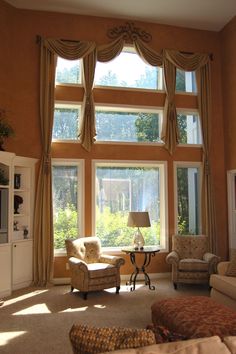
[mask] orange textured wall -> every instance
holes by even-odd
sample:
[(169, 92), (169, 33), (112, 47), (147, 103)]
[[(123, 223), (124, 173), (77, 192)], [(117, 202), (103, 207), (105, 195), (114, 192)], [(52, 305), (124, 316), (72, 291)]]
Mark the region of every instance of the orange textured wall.
[[(36, 43), (36, 36), (95, 41), (100, 44), (109, 42), (107, 35), (107, 29), (124, 24), (124, 20), (35, 11), (31, 11), (15, 9), (0, 0), (0, 30), (1, 48), (5, 48), (0, 59), (0, 107), (5, 108), (8, 112), (16, 133), (14, 138), (8, 140), (5, 148), (9, 151), (13, 151), (17, 154), (39, 158), (41, 153), (39, 117), (39, 47)], [(151, 23), (135, 22), (136, 26), (140, 27), (152, 34), (151, 47), (158, 51), (166, 48), (194, 52), (205, 52), (213, 54), (212, 69), (212, 142), (210, 150), (212, 161), (212, 174), (215, 192), (218, 247), (222, 259), (226, 257), (228, 252), (227, 239), (226, 188), (224, 157), (224, 138), (222, 104), (221, 79), (220, 35), (215, 32), (195, 30), (155, 24)], [(168, 186), (169, 236), (174, 232), (173, 185), (173, 161), (184, 160), (199, 161), (201, 157), (201, 149), (178, 148), (172, 157), (163, 149), (157, 150), (153, 147), (129, 147), (110, 145), (105, 147), (101, 144), (94, 146), (90, 154), (84, 151), (80, 145), (62, 144), (53, 144), (53, 157), (63, 157), (84, 158), (87, 167), (86, 194), (85, 206), (86, 210), (86, 235), (91, 234), (91, 189), (89, 171), (90, 164), (92, 158), (117, 159), (129, 159), (168, 160)], [(151, 272), (168, 271), (169, 269), (165, 263), (163, 255), (159, 254), (153, 259)], [(65, 276), (65, 258), (60, 257), (55, 260), (55, 273), (56, 277)], [(196, 99), (191, 97), (187, 98), (177, 95), (179, 107), (196, 107)], [(127, 92), (127, 99), (135, 104), (144, 98)], [(109, 99), (113, 102), (122, 103), (118, 95), (114, 96), (114, 92), (109, 92)], [(103, 91), (96, 90), (95, 98), (98, 102), (103, 102)], [(155, 101), (155, 95), (146, 96), (145, 104)], [(63, 89), (57, 91), (57, 99), (65, 96)], [(163, 102), (164, 95), (159, 95), (156, 99), (156, 104)], [(76, 97), (77, 92), (72, 89), (70, 97)], [(131, 270), (128, 265), (122, 272), (127, 273)]]
[(236, 64), (235, 66), (236, 58), (236, 17), (221, 31), (222, 55), (222, 68), (223, 88), (224, 110), (225, 136), (225, 150), (226, 170), (236, 169)]

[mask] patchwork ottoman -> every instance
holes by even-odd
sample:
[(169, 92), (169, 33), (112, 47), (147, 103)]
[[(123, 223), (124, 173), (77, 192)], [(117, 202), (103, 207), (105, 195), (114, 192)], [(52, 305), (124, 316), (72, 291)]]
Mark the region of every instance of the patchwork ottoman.
[(151, 307), (152, 315), (152, 320), (154, 328), (157, 328), (161, 326), (166, 328), (169, 332), (177, 333), (181, 336), (183, 336), (187, 339), (193, 338), (206, 337), (217, 335), (222, 338), (226, 336), (236, 336), (236, 312), (217, 302), (208, 297), (200, 296), (190, 296), (188, 297), (169, 298), (155, 302)]

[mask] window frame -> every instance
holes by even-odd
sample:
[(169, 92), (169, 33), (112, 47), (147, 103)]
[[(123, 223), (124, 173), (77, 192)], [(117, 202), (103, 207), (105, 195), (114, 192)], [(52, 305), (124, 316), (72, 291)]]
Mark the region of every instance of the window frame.
[[(159, 68), (162, 70), (158, 71), (157, 77), (158, 81), (161, 85), (162, 88), (159, 88), (160, 84), (158, 86), (156, 89), (151, 88), (153, 89), (134, 87), (128, 87), (116, 86), (102, 85), (98, 85), (95, 83), (96, 69), (95, 67), (94, 84), (94, 89), (98, 88), (101, 89), (107, 89), (135, 91), (157, 92), (161, 92), (159, 93), (165, 92), (164, 87), (164, 80), (163, 67), (159, 66), (153, 66), (148, 63), (145, 62), (142, 58), (137, 52), (134, 46), (135, 45), (125, 45), (122, 49), (121, 53), (112, 60), (114, 60), (123, 52), (133, 53), (137, 55), (145, 64), (151, 66), (149, 67)], [(103, 63), (108, 63), (109, 61), (105, 62)]]
[[(92, 234), (96, 235), (95, 234), (96, 228), (96, 166), (116, 166), (121, 167), (125, 166), (130, 167), (142, 167), (146, 165), (152, 167), (158, 167), (160, 170), (160, 185), (162, 186), (160, 189), (160, 205), (163, 205), (160, 209), (160, 226), (160, 252), (167, 252), (169, 247), (168, 218), (168, 188), (167, 161), (127, 160), (110, 160), (92, 159), (92, 193), (91, 197), (92, 213)], [(121, 254), (121, 247), (102, 247), (107, 252), (113, 254)]]
[[(80, 76), (80, 82), (78, 83), (69, 83), (57, 82), (56, 79), (56, 74), (57, 66), (56, 64), (55, 75), (55, 87), (58, 86), (64, 86), (79, 87), (83, 87), (83, 61), (81, 57), (80, 59), (70, 60), (68, 59), (68, 62), (69, 61), (73, 61), (78, 60), (80, 64), (80, 73), (79, 78)], [(63, 58), (59, 56), (57, 56), (57, 60), (59, 58), (66, 60), (67, 60), (67, 59)]]
[[(143, 106), (123, 105), (107, 104), (99, 103), (95, 103), (95, 125), (96, 123), (96, 109), (103, 109), (106, 111), (113, 110), (117, 110), (117, 112), (136, 112), (155, 113), (159, 114), (160, 120), (159, 118), (159, 122), (160, 140), (161, 138), (161, 134), (163, 119), (163, 114), (164, 108), (159, 107), (147, 106)], [(160, 141), (154, 142), (146, 142), (118, 141), (111, 141), (97, 140), (93, 143), (96, 144), (110, 144), (115, 145), (113, 144), (120, 145), (135, 145), (142, 146), (140, 145), (157, 146), (163, 146), (165, 142)]]
[(178, 116), (178, 114), (189, 115), (193, 115), (198, 116), (198, 118), (200, 129), (202, 143), (201, 144), (197, 144), (179, 143), (178, 146), (183, 147), (191, 148), (192, 147), (196, 147), (201, 148), (203, 146), (203, 142), (202, 129), (201, 122), (200, 118), (199, 111), (198, 109), (193, 109), (179, 108), (179, 107), (175, 109)]
[[(52, 170), (51, 168), (52, 174), (52, 181), (53, 179), (53, 166), (77, 166), (78, 170), (78, 177), (77, 182), (78, 180), (77, 189), (77, 205), (78, 217), (77, 219), (80, 230), (80, 234), (84, 236), (85, 226), (84, 220), (85, 214), (85, 195), (84, 191), (85, 187), (85, 163), (84, 159), (74, 159), (56, 158), (52, 158), (52, 164), (51, 162)], [(60, 256), (64, 256), (66, 255), (66, 251), (67, 250), (63, 249), (58, 250), (54, 248), (54, 241), (53, 243), (54, 257)], [(53, 198), (53, 193), (52, 195), (52, 200)], [(54, 238), (54, 233), (53, 235), (53, 240)]]
[[(74, 108), (79, 109), (79, 113), (80, 121), (81, 122), (82, 103), (83, 102), (77, 101), (79, 102), (71, 101), (64, 101), (54, 100), (54, 111), (56, 107), (57, 106), (61, 106), (57, 108)], [(77, 139), (56, 139), (52, 137), (52, 143), (59, 143), (57, 142), (64, 143), (81, 143), (80, 138), (78, 135)], [(79, 134), (80, 125), (79, 123), (78, 128), (78, 132)], [(53, 128), (54, 126), (54, 115), (53, 117)], [(53, 129), (52, 132), (53, 134)]]
[(175, 234), (178, 234), (178, 199), (177, 178), (177, 168), (198, 168), (199, 170), (199, 192), (198, 190), (199, 198), (199, 234), (203, 233), (202, 232), (202, 194), (203, 172), (203, 167), (202, 162), (178, 161), (174, 161), (173, 164), (173, 173), (174, 193), (174, 230)]

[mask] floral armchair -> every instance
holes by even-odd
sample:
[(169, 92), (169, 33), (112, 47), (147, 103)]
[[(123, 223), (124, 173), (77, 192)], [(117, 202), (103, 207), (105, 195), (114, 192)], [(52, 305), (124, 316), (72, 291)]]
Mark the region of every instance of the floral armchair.
[(209, 282), (210, 275), (216, 271), (216, 267), (220, 259), (219, 257), (213, 254), (208, 252), (208, 237), (204, 235), (173, 235), (172, 240), (172, 252), (167, 255), (166, 260), (167, 263), (172, 265), (172, 279), (175, 290), (178, 283), (190, 283), (197, 284), (204, 283), (208, 284)]
[(90, 237), (84, 237), (73, 240), (69, 239), (65, 240), (68, 260), (71, 272), (71, 292), (75, 288), (83, 292), (84, 299), (87, 299), (88, 292), (101, 290), (109, 288), (116, 287), (116, 293), (119, 293), (120, 287), (120, 268), (125, 262), (122, 257), (107, 255), (101, 253), (101, 246), (100, 239), (94, 235)]

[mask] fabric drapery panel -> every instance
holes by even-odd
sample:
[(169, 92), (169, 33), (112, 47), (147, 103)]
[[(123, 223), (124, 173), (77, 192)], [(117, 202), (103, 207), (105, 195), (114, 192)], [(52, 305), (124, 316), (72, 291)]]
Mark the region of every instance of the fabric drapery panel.
[(95, 112), (93, 94), (93, 87), (95, 71), (97, 54), (96, 47), (91, 53), (83, 58), (83, 64), (84, 86), (85, 92), (83, 106), (83, 112), (80, 131), (80, 138), (82, 146), (88, 151), (90, 151), (91, 147), (95, 140), (96, 133), (95, 122)]
[(178, 51), (170, 50), (165, 50), (165, 58), (178, 68), (185, 71), (194, 71), (201, 67), (205, 65), (209, 62), (209, 56), (208, 54), (194, 53), (182, 53)]
[(53, 254), (53, 224), (52, 201), (51, 166), (51, 143), (53, 122), (54, 106), (54, 86), (55, 78), (56, 56), (49, 49), (45, 47), (43, 42), (41, 42), (40, 49), (40, 114), (41, 138), (43, 154), (40, 163), (39, 175), (38, 180), (36, 197), (34, 223), (34, 278), (33, 280), (35, 285), (43, 286), (52, 280)]
[(202, 210), (205, 211), (202, 215), (206, 217), (203, 220), (203, 227), (205, 228), (204, 232), (209, 236), (209, 248), (212, 253), (217, 253), (217, 239), (216, 230), (215, 207), (214, 192), (213, 187), (213, 183), (211, 173), (209, 153), (210, 143), (211, 130), (210, 126), (211, 108), (211, 90), (210, 61), (205, 65), (201, 67), (196, 71), (196, 75), (198, 92), (198, 98), (199, 112), (201, 123), (202, 128), (203, 148), (203, 176), (202, 197), (203, 195), (202, 202), (203, 203)]
[(175, 103), (175, 97), (176, 75), (176, 69), (175, 65), (168, 60), (165, 56), (165, 50), (164, 52), (163, 62), (164, 74), (164, 80), (166, 92), (166, 96), (164, 109), (163, 116), (163, 123), (162, 127), (161, 138), (165, 143), (165, 147), (172, 155), (179, 141), (177, 123), (177, 115)]
[(113, 59), (120, 54), (124, 46), (125, 41), (124, 41), (123, 37), (119, 37), (119, 38), (112, 42), (108, 44), (104, 45), (98, 46), (97, 55), (97, 60), (101, 62), (105, 62), (109, 61)]
[(65, 59), (71, 60), (75, 60), (83, 57), (87, 55), (95, 49), (96, 45), (94, 42), (72, 41), (56, 39), (45, 39), (44, 42), (45, 47), (49, 49), (52, 53), (56, 53), (59, 56)]
[(149, 64), (153, 66), (162, 66), (163, 64), (163, 55), (155, 51), (138, 38), (134, 41), (134, 45), (137, 52), (141, 58)]
[[(88, 56), (93, 53), (96, 47), (95, 43), (90, 42), (70, 41), (66, 41), (54, 39), (41, 39), (40, 44), (40, 113), (41, 135), (43, 153), (41, 158), (37, 188), (35, 206), (35, 216), (34, 233), (35, 237), (34, 258), (34, 285), (45, 285), (52, 280), (53, 258), (53, 223), (52, 200), (51, 165), (51, 145), (53, 124), (54, 108), (54, 96), (56, 61), (57, 55), (67, 59), (73, 60)], [(90, 95), (86, 95), (85, 102), (88, 102)], [(89, 84), (87, 89), (86, 93), (89, 89)]]

